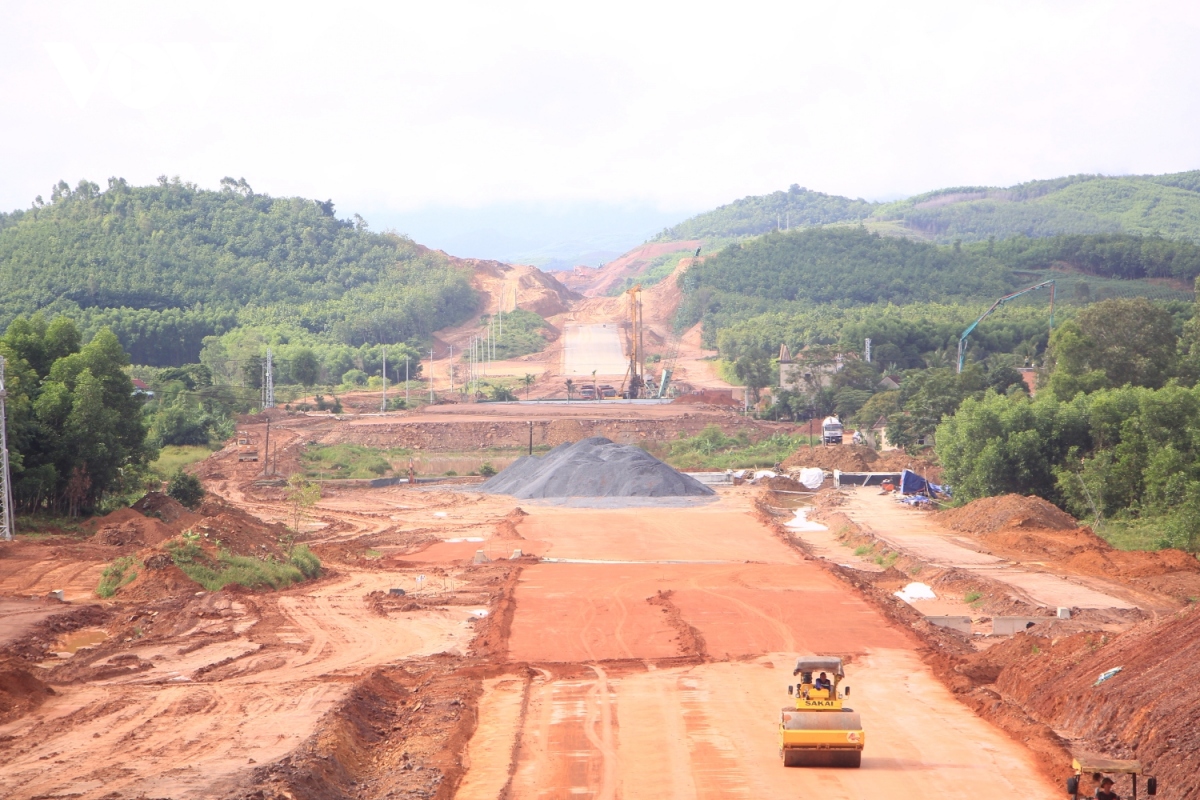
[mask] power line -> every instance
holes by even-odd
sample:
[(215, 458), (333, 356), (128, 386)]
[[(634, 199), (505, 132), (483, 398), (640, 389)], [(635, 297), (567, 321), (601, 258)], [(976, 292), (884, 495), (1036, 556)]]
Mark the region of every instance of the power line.
[(6, 399), (5, 368), (5, 359), (0, 355), (0, 507), (0, 539), (7, 541), (11, 540), (15, 531), (15, 513), (13, 507), (8, 447), (7, 446), (5, 397)]

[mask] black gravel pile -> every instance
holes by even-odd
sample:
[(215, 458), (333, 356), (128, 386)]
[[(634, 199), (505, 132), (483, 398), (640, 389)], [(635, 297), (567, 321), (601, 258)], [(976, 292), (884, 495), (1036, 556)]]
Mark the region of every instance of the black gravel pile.
[(520, 499), (587, 497), (672, 497), (713, 495), (713, 491), (690, 476), (683, 474), (636, 446), (616, 444), (604, 437), (590, 437), (574, 443), (560, 445), (545, 455), (523, 457), (481, 485), (479, 489), (484, 492), (511, 495)]

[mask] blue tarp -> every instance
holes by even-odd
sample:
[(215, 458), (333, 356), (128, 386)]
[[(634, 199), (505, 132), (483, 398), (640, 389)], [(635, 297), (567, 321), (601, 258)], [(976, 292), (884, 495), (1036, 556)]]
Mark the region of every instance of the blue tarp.
[(949, 487), (931, 483), (913, 471), (906, 469), (901, 472), (900, 483), (898, 489), (900, 494), (907, 495), (950, 495)]

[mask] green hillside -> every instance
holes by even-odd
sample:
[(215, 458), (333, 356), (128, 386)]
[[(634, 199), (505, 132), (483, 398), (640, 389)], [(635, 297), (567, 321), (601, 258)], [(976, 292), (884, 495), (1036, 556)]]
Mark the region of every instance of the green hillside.
[(1180, 238), (1200, 242), (1200, 170), (1157, 176), (1125, 176), (1079, 175), (1029, 182), (1009, 187), (956, 187), (937, 190), (885, 205), (809, 191), (793, 185), (789, 191), (748, 197), (691, 218), (658, 234), (655, 241), (744, 238), (784, 227), (822, 226), (860, 221), (889, 232), (947, 243), (957, 240), (967, 242), (1015, 236), (1042, 237), (1069, 234), (1109, 233)]
[(718, 239), (754, 236), (781, 228), (793, 228), (817, 226), (849, 221), (856, 221), (870, 216), (879, 204), (811, 191), (794, 184), (786, 192), (778, 191), (764, 196), (749, 196), (691, 218), (661, 232), (653, 241), (677, 241), (695, 239)]
[(445, 258), (397, 235), (370, 233), (361, 219), (337, 220), (332, 203), (255, 194), (244, 181), (223, 180), (221, 191), (200, 190), (193, 184), (160, 178), (157, 185), (138, 187), (111, 178), (106, 189), (84, 180), (74, 189), (60, 182), (46, 204), (39, 198), (31, 210), (0, 214), (0, 330), (17, 316), (42, 311), (47, 317), (63, 313), (79, 321), (86, 335), (106, 325), (112, 328), (135, 363), (163, 366), (197, 361), (204, 338), (247, 327), (263, 327), (351, 347), (417, 340), (442, 327), (456, 323), (474, 310), (476, 300), (465, 273), (450, 266)]

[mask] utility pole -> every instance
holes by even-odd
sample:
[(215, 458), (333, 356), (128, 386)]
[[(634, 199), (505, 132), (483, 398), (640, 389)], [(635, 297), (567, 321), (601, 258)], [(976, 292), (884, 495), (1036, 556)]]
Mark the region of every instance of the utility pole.
[(454, 395), (454, 370), (453, 349), (453, 345), (450, 345), (448, 366), (450, 389), (450, 394)]
[(0, 356), (0, 506), (0, 539), (7, 541), (11, 540), (15, 531), (15, 513), (13, 507), (9, 458), (6, 429), (6, 411), (5, 402), (6, 394), (5, 371), (5, 359)]
[(264, 397), (263, 408), (273, 408), (275, 404), (273, 381), (273, 356), (272, 349), (268, 346), (265, 368), (266, 372), (264, 384)]
[(407, 409), (409, 402), (409, 367), (410, 357), (406, 354), (406, 370), (405, 393), (405, 405)]
[(264, 446), (263, 451), (264, 460), (266, 461), (266, 467), (263, 472), (264, 475), (269, 474), (270, 468), (270, 419), (268, 416), (266, 423), (266, 429)]
[(383, 381), (382, 388), (382, 401), (381, 412), (386, 412), (387, 408), (387, 400), (386, 396), (387, 386), (387, 363), (386, 358), (387, 352), (385, 346), (383, 349), (383, 358), (382, 377)]
[(434, 357), (434, 351), (431, 346), (431, 362), (429, 378), (429, 388), (430, 396), (429, 401), (431, 405), (434, 401), (434, 368), (435, 364)]

